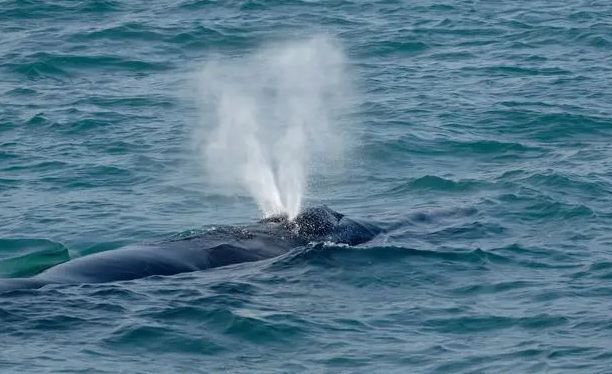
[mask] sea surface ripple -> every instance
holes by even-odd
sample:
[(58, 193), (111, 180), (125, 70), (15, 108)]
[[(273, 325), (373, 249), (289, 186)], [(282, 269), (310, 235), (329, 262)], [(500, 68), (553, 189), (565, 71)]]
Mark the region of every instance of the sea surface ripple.
[(326, 33), (345, 45), (356, 95), (351, 131), (359, 141), (336, 176), (318, 176), (308, 191), (308, 203), (325, 203), (342, 213), (375, 221), (389, 231), (366, 246), (353, 248), (317, 243), (271, 260), (194, 273), (109, 284), (49, 287), (0, 295), (0, 372), (85, 372), (89, 373), (212, 372), (608, 372), (612, 366), (612, 83), (612, 4), (608, 1), (398, 1), (203, 0), (143, 1), (86, 0), (82, 1), (4, 0), (0, 2), (0, 277), (28, 276), (71, 258), (216, 224), (252, 222), (260, 214), (249, 196), (228, 197), (208, 182), (193, 149), (193, 130), (199, 119), (194, 82), (197, 71), (213, 56), (245, 56), (267, 43)]

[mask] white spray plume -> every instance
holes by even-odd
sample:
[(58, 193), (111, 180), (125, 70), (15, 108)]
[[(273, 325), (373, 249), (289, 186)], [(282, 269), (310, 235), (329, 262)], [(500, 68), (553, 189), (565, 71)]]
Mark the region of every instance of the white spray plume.
[(350, 93), (345, 76), (346, 64), (343, 51), (336, 42), (324, 36), (266, 47), (248, 57), (234, 58), (218, 58), (206, 65), (199, 81), (203, 118), (198, 137), (211, 181), (222, 183), (226, 191), (234, 193), (237, 187), (244, 189), (254, 198), (264, 215), (287, 214), (291, 219), (299, 213), (309, 174), (314, 169), (329, 167), (340, 156), (343, 145), (338, 119), (344, 112)]

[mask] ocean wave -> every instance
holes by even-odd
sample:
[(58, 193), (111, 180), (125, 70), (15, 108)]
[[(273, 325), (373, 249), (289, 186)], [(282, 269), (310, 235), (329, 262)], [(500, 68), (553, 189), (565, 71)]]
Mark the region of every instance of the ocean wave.
[(286, 266), (308, 265), (315, 266), (351, 268), (356, 265), (368, 266), (378, 264), (392, 263), (399, 260), (413, 258), (433, 259), (451, 261), (473, 263), (482, 263), (495, 262), (504, 263), (509, 260), (504, 256), (479, 249), (469, 250), (443, 251), (422, 250), (408, 247), (392, 246), (358, 247), (338, 246), (330, 244), (318, 243), (292, 252), (275, 260), (272, 265), (273, 267)]
[(428, 49), (428, 45), (425, 43), (417, 41), (382, 41), (380, 42), (371, 42), (364, 51), (367, 51), (368, 54), (372, 54), (378, 56), (410, 55), (422, 52)]
[(539, 220), (543, 220), (552, 221), (558, 219), (584, 218), (595, 217), (595, 213), (592, 208), (584, 204), (560, 201), (541, 193), (534, 194), (524, 194), (506, 193), (495, 197), (499, 202), (509, 207), (506, 211), (499, 215), (519, 217), (524, 221)]
[(409, 191), (417, 191), (421, 190), (432, 191), (457, 192), (464, 192), (474, 190), (480, 188), (485, 188), (489, 186), (486, 182), (475, 180), (463, 180), (455, 181), (436, 176), (428, 175), (411, 180), (410, 182), (404, 183), (387, 191), (386, 193), (403, 193)]
[(58, 14), (60, 14), (70, 9), (66, 6), (59, 3), (51, 3), (46, 1), (36, 0), (10, 0), (3, 2), (0, 12), (0, 18), (15, 19), (26, 19), (47, 18), (51, 18)]
[(440, 332), (446, 332), (456, 334), (470, 334), (476, 332), (482, 332), (490, 330), (504, 330), (510, 328), (539, 329), (552, 328), (568, 324), (568, 318), (564, 316), (554, 316), (543, 314), (538, 315), (519, 317), (488, 315), (490, 316), (458, 317), (452, 317), (440, 319), (431, 319), (425, 322), (425, 326)]
[(612, 124), (609, 119), (603, 117), (578, 114), (564, 112), (554, 113), (542, 113), (537, 111), (524, 109), (522, 110), (512, 109), (510, 110), (496, 110), (487, 112), (496, 122), (496, 130), (501, 130), (516, 135), (522, 135), (534, 141), (546, 142), (573, 141), (591, 139), (595, 140), (599, 137), (604, 136), (608, 136), (612, 128)]
[(76, 42), (83, 42), (92, 41), (100, 39), (134, 41), (142, 40), (145, 41), (158, 41), (164, 38), (165, 33), (157, 31), (159, 28), (152, 28), (140, 23), (130, 22), (115, 26), (71, 35), (70, 40)]
[(574, 74), (570, 71), (557, 68), (529, 68), (518, 66), (501, 65), (501, 66), (468, 67), (463, 68), (464, 71), (469, 74), (473, 71), (489, 76), (501, 75), (506, 76), (522, 75), (529, 76), (549, 76), (570, 75)]
[(40, 52), (25, 56), (19, 63), (4, 63), (2, 66), (30, 79), (45, 78), (68, 78), (80, 71), (87, 70), (110, 69), (137, 72), (145, 72), (165, 70), (169, 68), (168, 64), (163, 62), (153, 62), (110, 55), (84, 55), (64, 54)]
[(491, 140), (472, 140), (458, 141), (445, 136), (437, 137), (433, 139), (426, 139), (414, 135), (402, 137), (398, 139), (371, 142), (364, 146), (364, 150), (370, 158), (383, 160), (391, 163), (402, 157), (409, 158), (411, 155), (429, 157), (451, 156), (457, 158), (463, 158), (470, 157), (482, 159), (490, 162), (519, 159), (531, 159), (543, 156), (549, 152), (545, 148), (534, 144), (524, 144), (520, 142), (510, 142)]
[(69, 260), (69, 256), (68, 249), (59, 243), (44, 239), (0, 239), (0, 277), (24, 277), (33, 275), (55, 265)]

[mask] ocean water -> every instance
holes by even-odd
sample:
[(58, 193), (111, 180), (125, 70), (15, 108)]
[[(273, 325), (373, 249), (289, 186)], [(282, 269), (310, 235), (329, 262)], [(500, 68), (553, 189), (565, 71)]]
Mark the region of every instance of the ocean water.
[(348, 215), (378, 223), (387, 232), (368, 244), (354, 248), (315, 243), (275, 259), (186, 274), (107, 284), (48, 287), (0, 295), (0, 372), (85, 372), (89, 373), (212, 372), (568, 372), (603, 373), (612, 371), (612, 90), (612, 5), (607, 1), (341, 1), (254, 0), (92, 1), (0, 0), (0, 277), (28, 276), (71, 258), (213, 225), (250, 223), (262, 216), (248, 192), (228, 194), (205, 172), (195, 137), (204, 110), (198, 103), (198, 74), (206, 63), (221, 56), (239, 61), (271, 43), (290, 43), (321, 34), (343, 46), (354, 96), (345, 119), (352, 140), (341, 161), (314, 166), (305, 195), (305, 205), (324, 203)]

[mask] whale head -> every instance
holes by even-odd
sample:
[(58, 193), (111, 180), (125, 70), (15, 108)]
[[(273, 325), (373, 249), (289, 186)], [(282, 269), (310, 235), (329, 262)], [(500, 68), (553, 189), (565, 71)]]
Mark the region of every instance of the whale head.
[(308, 241), (327, 241), (352, 245), (360, 244), (369, 241), (382, 231), (377, 227), (373, 225), (359, 222), (349, 219), (342, 214), (335, 211), (325, 206), (307, 208), (300, 212), (293, 221), (290, 222), (294, 232), (302, 239)]
[(339, 221), (343, 216), (339, 213), (336, 212), (325, 206), (320, 207), (313, 207), (307, 208), (301, 211), (292, 222), (298, 235), (307, 239), (322, 238), (331, 235), (338, 225)]

